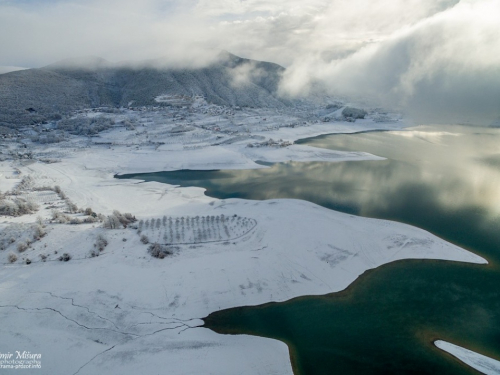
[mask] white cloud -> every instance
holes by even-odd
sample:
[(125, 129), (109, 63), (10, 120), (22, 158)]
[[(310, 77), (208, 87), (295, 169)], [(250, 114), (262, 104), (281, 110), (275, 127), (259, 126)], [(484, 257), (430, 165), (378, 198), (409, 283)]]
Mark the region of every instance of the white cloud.
[(276, 62), (289, 68), (283, 90), (288, 93), (303, 93), (316, 82), (322, 82), (332, 93), (371, 96), (383, 103), (396, 104), (419, 113), (430, 112), (482, 113), (488, 116), (499, 115), (492, 98), (498, 94), (499, 64), (499, 0), (311, 0), (307, 2), (296, 0), (145, 0), (140, 2), (131, 0), (13, 1), (0, 0), (0, 65), (41, 66), (68, 57), (87, 55), (101, 56), (111, 61), (148, 59), (164, 56), (167, 64), (199, 66), (211, 60), (214, 51), (224, 49), (241, 56)]
[(96, 55), (112, 60), (139, 60), (164, 56), (174, 61), (190, 61), (196, 63), (198, 45), (205, 43), (205, 35), (200, 31), (208, 27), (203, 20), (191, 14), (186, 13), (184, 8), (155, 0), (148, 0), (139, 2), (127, 0), (82, 0), (71, 2), (63, 2), (16, 6), (0, 3), (0, 46), (2, 53), (0, 64), (41, 66), (64, 58), (87, 55)]
[(451, 9), (423, 20), (413, 26), (397, 31), (389, 38), (381, 42), (366, 46), (347, 58), (325, 63), (319, 56), (310, 55), (298, 61), (287, 71), (287, 80), (283, 89), (290, 93), (299, 93), (309, 88), (315, 82), (323, 82), (331, 92), (367, 97), (387, 105), (400, 105), (414, 116), (426, 121), (435, 120), (445, 121), (467, 119), (473, 122), (490, 122), (500, 114), (500, 38), (500, 25), (498, 18), (500, 3), (494, 0), (463, 1)]
[(443, 9), (455, 0), (388, 0), (375, 4), (366, 0), (311, 0), (306, 3), (298, 0), (277, 0), (272, 2), (259, 0), (146, 0), (142, 1), (118, 0), (30, 1), (0, 1), (0, 46), (3, 52), (0, 58), (0, 64), (11, 65), (42, 65), (58, 59), (79, 55), (98, 55), (112, 60), (129, 59), (145, 59), (165, 55), (177, 56), (200, 46), (229, 50), (234, 53), (290, 65), (301, 55), (312, 52), (324, 52), (324, 56), (338, 56), (354, 51), (371, 40), (382, 38), (397, 29)]

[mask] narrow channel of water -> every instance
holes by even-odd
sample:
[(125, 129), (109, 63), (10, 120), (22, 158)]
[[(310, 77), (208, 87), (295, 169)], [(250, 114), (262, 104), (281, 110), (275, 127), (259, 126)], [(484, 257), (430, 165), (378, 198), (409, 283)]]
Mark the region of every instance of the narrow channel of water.
[(208, 195), (223, 199), (235, 197), (253, 199), (290, 198), (304, 199), (332, 209), (364, 216), (395, 220), (423, 228), (445, 239), (478, 253), (489, 260), (490, 265), (484, 266), (432, 261), (405, 261), (387, 265), (366, 273), (345, 292), (319, 297), (304, 297), (278, 304), (232, 309), (211, 314), (205, 324), (219, 333), (244, 333), (279, 339), (289, 344), (296, 374), (471, 374), (476, 372), (432, 346), (432, 340), (440, 338), (496, 358), (500, 359), (500, 191), (500, 130), (454, 126), (422, 126), (406, 132), (388, 132), (323, 136), (299, 142), (311, 146), (351, 151), (363, 151), (386, 157), (384, 161), (332, 163), (286, 163), (273, 165), (268, 169), (245, 171), (181, 171), (120, 177), (151, 180), (186, 186), (206, 187)]

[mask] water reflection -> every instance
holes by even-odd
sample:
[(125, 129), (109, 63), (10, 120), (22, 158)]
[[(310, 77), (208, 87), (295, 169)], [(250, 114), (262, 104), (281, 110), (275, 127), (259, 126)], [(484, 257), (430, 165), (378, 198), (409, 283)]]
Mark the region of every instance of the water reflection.
[(432, 346), (433, 339), (441, 338), (500, 360), (500, 269), (500, 218), (500, 130), (453, 126), (436, 128), (428, 126), (409, 131), (327, 136), (301, 142), (312, 146), (351, 151), (363, 151), (386, 157), (383, 161), (332, 163), (291, 163), (277, 164), (268, 169), (244, 171), (182, 171), (141, 175), (134, 177), (187, 186), (200, 186), (208, 189), (207, 195), (223, 198), (236, 197), (253, 199), (296, 198), (308, 200), (330, 208), (366, 216), (390, 219), (413, 224), (479, 253), (490, 261), (489, 267), (452, 262), (410, 261), (393, 263), (369, 272), (351, 286), (347, 292), (320, 297), (305, 297), (282, 303), (232, 309), (211, 314), (205, 321), (208, 327), (222, 333), (246, 333), (283, 340), (290, 345), (295, 371), (302, 374), (475, 374), (473, 370), (448, 356)]
[(186, 186), (198, 186), (206, 188), (208, 195), (220, 198), (240, 198), (255, 199), (296, 198), (310, 201), (328, 208), (369, 217), (389, 219), (408, 223), (428, 230), (451, 241), (479, 252), (490, 260), (497, 260), (500, 235), (496, 229), (499, 223), (500, 207), (500, 130), (496, 129), (449, 126), (436, 128), (429, 126), (421, 126), (408, 131), (367, 133), (352, 135), (335, 135), (319, 137), (298, 142), (311, 146), (350, 151), (363, 151), (388, 158), (381, 161), (330, 163), (320, 162), (302, 163), (294, 162), (274, 164), (269, 169), (225, 171), (181, 171), (128, 176)]
[[(496, 216), (500, 215), (500, 192), (498, 188), (500, 181), (500, 131), (496, 129), (451, 126), (435, 128), (427, 126), (423, 126), (411, 131), (361, 134), (357, 136), (338, 136), (322, 137), (305, 141), (312, 146), (336, 149), (350, 150), (354, 147), (364, 151), (387, 157), (390, 161), (387, 166), (377, 165), (372, 167), (372, 172), (366, 167), (366, 172), (369, 176), (364, 177), (364, 184), (375, 183), (371, 190), (382, 194), (386, 200), (390, 199), (391, 193), (403, 187), (416, 186), (425, 186), (432, 190), (432, 197), (442, 206), (451, 210), (459, 208), (464, 205), (482, 207), (486, 209), (489, 215)], [(368, 196), (358, 196), (366, 210), (363, 214), (369, 214), (371, 207), (377, 207), (380, 194)]]
[[(492, 262), (488, 267), (449, 262), (407, 261), (387, 265), (367, 273), (345, 292), (321, 297), (304, 297), (283, 303), (226, 310), (212, 314), (206, 320), (206, 326), (220, 333), (243, 333), (279, 339), (289, 344), (296, 374), (475, 374), (474, 370), (436, 349), (432, 344), (433, 340), (441, 338), (500, 360), (500, 271), (498, 267), (500, 247), (499, 192), (500, 160), (498, 130), (457, 127), (438, 128), (421, 127), (411, 132), (377, 133), (320, 137), (302, 142), (319, 147), (370, 152), (388, 158), (384, 161), (327, 165), (320, 163), (275, 166), (257, 177), (253, 171), (239, 182), (238, 189), (243, 188), (245, 179), (251, 180), (266, 175), (293, 174), (271, 195), (290, 196), (290, 191), (298, 192), (297, 196), (326, 206), (367, 216), (398, 220), (422, 227), (485, 256)], [(296, 184), (287, 190), (288, 183)]]

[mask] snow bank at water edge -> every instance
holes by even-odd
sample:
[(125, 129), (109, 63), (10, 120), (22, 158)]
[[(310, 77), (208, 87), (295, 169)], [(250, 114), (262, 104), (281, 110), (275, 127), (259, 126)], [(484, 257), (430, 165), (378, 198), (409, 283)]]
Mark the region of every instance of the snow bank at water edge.
[[(258, 202), (234, 199), (218, 200), (206, 196), (201, 188), (178, 188), (165, 184), (114, 179), (104, 157), (90, 169), (81, 153), (55, 164), (34, 163), (19, 167), (19, 177), (30, 175), (29, 193), (41, 208), (37, 213), (9, 219), (3, 226), (36, 224), (38, 215), (42, 216), (46, 234), (20, 253), (16, 262), (9, 263), (7, 256), (10, 250), (0, 251), (0, 314), (2, 321), (2, 351), (24, 350), (42, 354), (42, 370), (36, 374), (66, 373), (71, 374), (136, 374), (139, 369), (148, 373), (165, 367), (173, 374), (200, 373), (232, 374), (245, 371), (255, 374), (292, 374), (286, 345), (277, 341), (255, 337), (218, 335), (200, 326), (202, 318), (215, 311), (232, 307), (287, 300), (298, 296), (323, 294), (343, 290), (365, 271), (400, 259), (442, 259), (486, 264), (484, 259), (438, 238), (425, 231), (399, 223), (358, 217), (340, 213), (303, 201), (293, 200), (274, 200)], [(73, 204), (107, 216), (115, 210), (132, 213), (138, 220), (151, 223), (147, 233), (151, 241), (161, 241), (173, 222), (174, 237), (197, 229), (191, 224), (204, 225), (208, 234), (184, 235), (191, 242), (170, 246), (171, 254), (162, 259), (153, 258), (134, 225), (107, 230), (96, 223), (77, 224), (49, 222), (51, 208), (66, 210), (67, 202), (53, 190), (36, 190), (36, 186), (58, 186)], [(230, 232), (220, 241), (204, 241), (216, 235), (223, 214)], [(91, 255), (101, 235), (105, 237), (107, 245), (96, 257)], [(58, 260), (63, 252), (72, 256), (68, 262)], [(240, 230), (238, 220), (230, 221), (234, 216), (243, 218)], [(30, 257), (30, 265), (21, 260)]]
[(500, 374), (500, 361), (496, 360), (472, 351), (445, 341), (438, 340), (433, 343), (440, 349), (449, 353), (468, 365), (480, 372), (487, 375), (495, 375)]

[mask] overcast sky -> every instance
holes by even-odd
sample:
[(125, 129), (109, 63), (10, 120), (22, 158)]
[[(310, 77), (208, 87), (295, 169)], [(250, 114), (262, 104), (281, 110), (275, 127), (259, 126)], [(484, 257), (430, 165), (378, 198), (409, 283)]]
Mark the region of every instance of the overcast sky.
[(1, 52), (0, 65), (37, 67), (65, 58), (78, 55), (97, 55), (113, 61), (132, 59), (146, 59), (184, 52), (191, 58), (190, 49), (202, 47), (228, 50), (236, 54), (273, 61), (288, 67), (305, 55), (318, 54), (325, 60), (341, 58), (369, 44), (378, 43), (386, 39), (396, 32), (454, 6), (459, 0), (388, 0), (375, 2), (364, 0), (286, 0), (265, 1), (257, 0), (77, 0), (69, 1), (47, 0), (0, 0), (0, 42)]
[(333, 93), (350, 94), (354, 96), (374, 97), (382, 103), (395, 103), (420, 113), (441, 111), (467, 113), (486, 113), (488, 117), (500, 116), (500, 0), (320, 0), (274, 0), (75, 0), (71, 1), (45, 0), (0, 0), (0, 65), (9, 66), (39, 67), (64, 58), (87, 55), (99, 56), (112, 61), (139, 60), (163, 57), (175, 65), (202, 65), (208, 61), (212, 51), (223, 49), (244, 57), (275, 62), (288, 68), (282, 93), (303, 95), (314, 83), (321, 82)]

